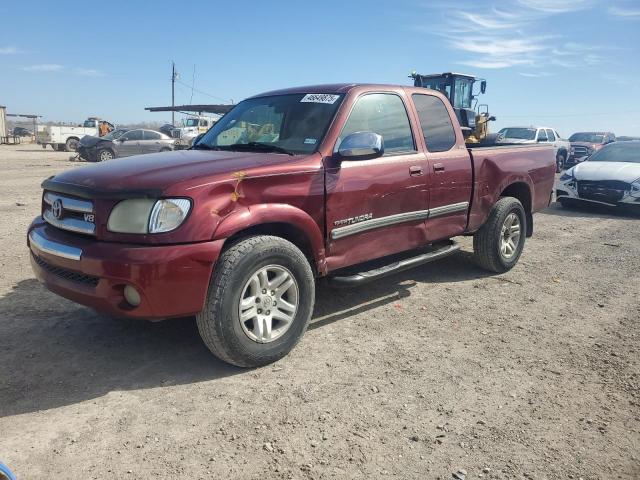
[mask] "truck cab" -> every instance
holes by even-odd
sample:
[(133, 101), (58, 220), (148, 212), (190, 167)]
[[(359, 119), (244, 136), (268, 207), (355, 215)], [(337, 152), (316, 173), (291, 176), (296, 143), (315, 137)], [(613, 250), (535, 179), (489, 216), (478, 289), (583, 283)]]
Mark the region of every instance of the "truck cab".
[(327, 281), (343, 287), (355, 286), (456, 253), (460, 248), (454, 237), (472, 235), (475, 261), (490, 272), (504, 272), (514, 267), (524, 249), (525, 239), (533, 234), (533, 213), (549, 205), (555, 176), (555, 162), (551, 145), (467, 146), (451, 102), (441, 92), (420, 87), (366, 84), (339, 84), (296, 88), (264, 93), (240, 102), (188, 150), (141, 156), (69, 170), (43, 181), (42, 212), (29, 227), (28, 240), (34, 273), (51, 291), (101, 311), (133, 318), (150, 319), (195, 316), (201, 336), (214, 355), (231, 364), (248, 368), (268, 364), (286, 355), (300, 340), (312, 316), (316, 287)]

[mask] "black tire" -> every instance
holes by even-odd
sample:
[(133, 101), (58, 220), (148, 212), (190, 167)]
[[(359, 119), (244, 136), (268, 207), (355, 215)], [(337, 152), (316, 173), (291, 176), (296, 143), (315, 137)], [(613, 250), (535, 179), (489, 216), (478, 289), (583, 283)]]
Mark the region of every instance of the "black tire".
[(111, 160), (115, 158), (115, 156), (112, 150), (110, 149), (100, 149), (96, 154), (96, 162), (99, 162)]
[(564, 153), (563, 152), (559, 152), (556, 157), (556, 173), (559, 173), (564, 169), (566, 157)]
[(57, 145), (52, 145), (52, 148), (57, 151), (60, 152), (68, 151), (66, 149), (66, 148), (65, 144), (55, 144)]
[[(475, 259), (479, 266), (490, 271), (500, 273), (506, 272), (515, 266), (522, 252), (524, 246), (527, 228), (525, 211), (520, 201), (512, 197), (502, 197), (494, 205), (485, 224), (474, 234), (473, 242)], [(501, 250), (503, 235), (503, 227), (507, 218), (511, 213), (515, 214), (519, 220), (520, 234), (514, 251), (508, 258)]]
[[(239, 241), (223, 252), (216, 265), (210, 283), (205, 308), (196, 318), (199, 331), (204, 342), (211, 352), (222, 361), (241, 367), (258, 367), (277, 361), (292, 350), (304, 334), (312, 314), (315, 298), (315, 285), (314, 276), (309, 262), (305, 256), (295, 245), (281, 238), (272, 236), (254, 236)], [(259, 343), (250, 338), (243, 328), (238, 310), (244, 286), (254, 274), (264, 267), (274, 265), (285, 268), (295, 279), (298, 289), (298, 306), (288, 330), (270, 343)]]
[(74, 138), (68, 138), (64, 146), (64, 150), (68, 152), (72, 151), (76, 151), (79, 140)]

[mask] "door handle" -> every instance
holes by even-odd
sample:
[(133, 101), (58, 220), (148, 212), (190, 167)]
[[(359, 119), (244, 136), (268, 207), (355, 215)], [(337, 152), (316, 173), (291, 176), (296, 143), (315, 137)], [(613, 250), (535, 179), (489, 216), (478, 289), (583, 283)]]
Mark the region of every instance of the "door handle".
[(439, 172), (443, 172), (445, 171), (445, 167), (444, 164), (440, 163), (437, 163), (433, 165), (433, 168), (434, 172), (438, 173)]
[(423, 172), (422, 167), (418, 166), (410, 166), (409, 168), (410, 172), (410, 176), (419, 176), (423, 175)]

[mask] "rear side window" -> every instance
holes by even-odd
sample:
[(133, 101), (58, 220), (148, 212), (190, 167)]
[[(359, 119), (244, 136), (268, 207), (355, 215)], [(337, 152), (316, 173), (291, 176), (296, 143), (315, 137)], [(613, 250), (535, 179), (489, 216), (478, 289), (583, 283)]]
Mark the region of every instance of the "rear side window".
[(147, 130), (143, 131), (144, 136), (144, 140), (159, 140), (162, 138), (160, 133), (155, 132)]
[(438, 98), (434, 96), (421, 94), (413, 94), (412, 96), (419, 118), (423, 134), (428, 151), (433, 152), (441, 152), (450, 150), (456, 143), (456, 137), (449, 113), (442, 101)]
[(548, 140), (551, 141), (555, 141), (556, 139), (556, 137), (553, 131), (554, 130), (548, 129), (545, 131), (547, 132)]
[(415, 151), (415, 145), (406, 109), (400, 97), (394, 94), (368, 94), (358, 99), (345, 124), (335, 148), (337, 151), (342, 140), (349, 135), (356, 132), (373, 132), (383, 136), (385, 155), (398, 153)]
[(546, 142), (548, 140), (547, 135), (544, 129), (540, 129), (538, 135), (538, 140), (539, 142), (542, 141)]

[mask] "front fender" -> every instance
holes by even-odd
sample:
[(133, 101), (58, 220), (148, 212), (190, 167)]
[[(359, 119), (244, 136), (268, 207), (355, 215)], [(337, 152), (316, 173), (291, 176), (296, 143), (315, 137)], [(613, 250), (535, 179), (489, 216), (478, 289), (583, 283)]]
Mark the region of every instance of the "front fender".
[(308, 213), (296, 207), (286, 204), (258, 204), (234, 210), (232, 213), (222, 219), (213, 233), (213, 240), (224, 239), (228, 238), (252, 227), (277, 223), (290, 225), (304, 234), (309, 242), (319, 273), (326, 271), (325, 260), (324, 238), (320, 226)]

